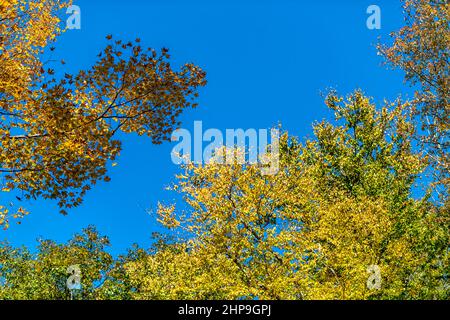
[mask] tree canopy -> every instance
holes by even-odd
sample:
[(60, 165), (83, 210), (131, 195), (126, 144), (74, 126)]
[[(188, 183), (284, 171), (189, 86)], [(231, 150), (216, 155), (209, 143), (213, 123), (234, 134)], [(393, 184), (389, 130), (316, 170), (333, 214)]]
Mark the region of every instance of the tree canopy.
[[(279, 170), (277, 174), (263, 175), (259, 164), (217, 163), (185, 164), (169, 190), (181, 194), (183, 203), (159, 203), (154, 217), (165, 230), (154, 234), (151, 248), (131, 247), (124, 256), (113, 257), (109, 252), (110, 241), (91, 225), (64, 244), (40, 239), (36, 251), (0, 243), (0, 299), (450, 299), (449, 274), (448, 128), (449, 86), (449, 2), (442, 0), (404, 0), (405, 27), (393, 34), (393, 44), (378, 47), (390, 65), (403, 69), (406, 79), (416, 90), (411, 101), (397, 100), (378, 105), (360, 89), (346, 96), (330, 91), (324, 101), (332, 117), (313, 124), (313, 138), (303, 140), (284, 130), (279, 142)], [(163, 142), (179, 124), (179, 115), (185, 108), (194, 107), (199, 87), (206, 85), (205, 74), (197, 65), (187, 63), (177, 71), (171, 67), (168, 50), (142, 49), (139, 39), (125, 43), (107, 36), (109, 43), (91, 68), (59, 79), (43, 60), (45, 50), (62, 31), (57, 12), (68, 3), (58, 1), (0, 0), (0, 190), (17, 194), (17, 199), (55, 199), (62, 211), (80, 205), (85, 194), (99, 180), (108, 180), (107, 165), (119, 155), (122, 146), (116, 132), (145, 134), (156, 144)], [(7, 227), (9, 217), (27, 214), (23, 207), (11, 213), (11, 205), (0, 202), (0, 226)], [(417, 183), (429, 172), (433, 172), (434, 180), (426, 180), (425, 188)]]
[[(39, 198), (56, 200), (62, 212), (80, 204), (86, 192), (100, 180), (110, 181), (107, 175), (107, 163), (119, 155), (122, 144), (115, 133), (122, 132), (148, 136), (156, 145), (168, 139), (171, 132), (179, 126), (178, 116), (185, 108), (197, 106), (193, 101), (198, 94), (197, 89), (205, 84), (205, 73), (198, 67), (188, 62), (177, 71), (172, 68), (169, 62), (170, 55), (165, 47), (160, 51), (142, 48), (138, 39), (132, 42), (114, 41), (111, 36), (106, 36), (110, 43), (98, 56), (97, 62), (88, 70), (82, 70), (73, 75), (66, 73), (62, 79), (56, 78), (55, 71), (42, 61), (45, 54), (44, 50), (60, 33), (58, 10), (69, 3), (51, 0), (38, 1), (1, 1), (0, 51), (0, 192), (15, 192), (19, 199), (35, 199)], [(15, 212), (10, 212), (12, 207), (5, 203), (0, 203), (0, 225), (7, 227), (10, 214), (17, 216), (25, 214), (25, 209), (21, 207)]]
[[(133, 248), (127, 256), (114, 261), (103, 250), (108, 241), (89, 228), (83, 236), (78, 235), (66, 245), (57, 245), (50, 241), (41, 242), (38, 255), (34, 257), (27, 251), (5, 247), (0, 275), (4, 280), (4, 297), (40, 297), (42, 290), (55, 290), (46, 297), (68, 298), (67, 288), (53, 286), (66, 280), (65, 268), (71, 264), (80, 264), (85, 278), (81, 295), (88, 299), (243, 299), (448, 299), (448, 215), (426, 198), (418, 200), (412, 196), (412, 186), (424, 168), (419, 155), (411, 146), (410, 139), (415, 132), (407, 105), (397, 102), (378, 109), (362, 92), (357, 91), (344, 99), (332, 92), (325, 101), (335, 115), (336, 122), (323, 121), (314, 125), (315, 138), (302, 143), (285, 132), (280, 142), (280, 172), (275, 175), (263, 175), (256, 164), (248, 165), (211, 163), (203, 166), (188, 164), (172, 188), (183, 195), (189, 209), (179, 212), (175, 204), (159, 205), (158, 220), (170, 230), (167, 236), (160, 237), (151, 250)], [(380, 273), (380, 286), (375, 289), (368, 287), (368, 266), (376, 266)], [(101, 284), (93, 290), (97, 281)]]

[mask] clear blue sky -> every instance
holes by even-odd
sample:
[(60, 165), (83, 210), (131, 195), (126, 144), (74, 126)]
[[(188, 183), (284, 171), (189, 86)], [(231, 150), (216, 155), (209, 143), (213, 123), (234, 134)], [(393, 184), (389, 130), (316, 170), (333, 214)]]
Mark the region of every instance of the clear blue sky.
[[(202, 89), (199, 109), (185, 111), (182, 117), (183, 127), (191, 129), (195, 120), (202, 120), (204, 128), (256, 128), (269, 128), (281, 122), (284, 129), (299, 137), (311, 135), (311, 122), (332, 116), (323, 103), (320, 92), (332, 87), (346, 95), (356, 88), (361, 88), (378, 102), (407, 94), (410, 90), (403, 84), (402, 73), (383, 67), (374, 47), (379, 38), (388, 40), (388, 34), (403, 24), (399, 0), (286, 1), (240, 0), (205, 1), (145, 0), (110, 1), (102, 0), (74, 0), (81, 8), (82, 30), (69, 30), (57, 41), (55, 58), (65, 58), (67, 69), (58, 71), (73, 72), (91, 66), (106, 43), (105, 36), (112, 33), (117, 38), (132, 40), (139, 36), (144, 46), (156, 48), (169, 47), (175, 65), (193, 61), (207, 71), (208, 85)], [(124, 137), (123, 151), (116, 167), (110, 169), (111, 182), (98, 184), (86, 197), (82, 205), (65, 216), (59, 215), (57, 205), (50, 201), (31, 202), (24, 204), (33, 212), (18, 225), (13, 224), (9, 230), (0, 232), (0, 239), (6, 239), (13, 244), (33, 247), (39, 237), (65, 242), (76, 232), (91, 224), (96, 225), (100, 232), (110, 237), (114, 254), (124, 252), (133, 242), (148, 247), (151, 233), (159, 230), (155, 219), (145, 211), (155, 209), (158, 201), (170, 201), (176, 196), (163, 188), (172, 182), (179, 168), (171, 162), (170, 154), (173, 144), (154, 146), (146, 138), (130, 135)], [(366, 26), (366, 9), (372, 3), (381, 7), (381, 30), (369, 30)]]

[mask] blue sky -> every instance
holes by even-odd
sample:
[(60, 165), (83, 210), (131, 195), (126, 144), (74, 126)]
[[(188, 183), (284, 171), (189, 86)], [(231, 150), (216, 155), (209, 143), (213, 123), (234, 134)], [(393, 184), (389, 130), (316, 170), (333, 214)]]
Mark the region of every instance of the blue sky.
[[(115, 1), (97, 0), (74, 0), (81, 9), (81, 30), (70, 30), (61, 36), (56, 44), (55, 58), (64, 59), (67, 64), (59, 72), (73, 72), (90, 67), (106, 43), (105, 35), (112, 33), (116, 39), (132, 40), (139, 37), (144, 46), (156, 48), (169, 47), (174, 65), (193, 62), (207, 71), (208, 85), (202, 89), (198, 109), (186, 111), (182, 116), (183, 128), (192, 129), (194, 120), (202, 120), (204, 129), (217, 128), (224, 131), (228, 128), (269, 128), (279, 123), (292, 134), (299, 137), (311, 136), (312, 122), (332, 116), (324, 104), (320, 93), (331, 87), (345, 95), (360, 87), (377, 102), (410, 94), (410, 90), (404, 85), (401, 73), (382, 66), (382, 59), (376, 53), (375, 45), (379, 39), (389, 41), (388, 34), (403, 25), (400, 0), (291, 1), (275, 0), (220, 1), (142, 0)], [(148, 247), (151, 233), (159, 230), (155, 217), (148, 213), (156, 208), (158, 201), (170, 202), (177, 196), (163, 189), (173, 181), (179, 168), (172, 163), (170, 153), (174, 144), (153, 145), (145, 137), (123, 136), (123, 150), (117, 166), (110, 169), (111, 182), (98, 184), (86, 197), (82, 205), (65, 216), (59, 215), (57, 205), (50, 201), (29, 202), (24, 205), (32, 212), (20, 225), (12, 224), (9, 230), (0, 232), (0, 237), (15, 245), (35, 246), (36, 239), (41, 237), (63, 242), (88, 225), (96, 225), (100, 232), (111, 237), (113, 254), (124, 252), (133, 242)], [(366, 27), (367, 7), (376, 3), (381, 9), (381, 30), (370, 30)]]

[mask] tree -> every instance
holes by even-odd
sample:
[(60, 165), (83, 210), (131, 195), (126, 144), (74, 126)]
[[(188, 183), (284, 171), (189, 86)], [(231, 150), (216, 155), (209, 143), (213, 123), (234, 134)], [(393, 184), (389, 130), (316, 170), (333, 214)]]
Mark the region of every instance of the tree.
[[(60, 34), (58, 10), (68, 5), (65, 1), (48, 0), (42, 1), (9, 0), (0, 2), (0, 161), (1, 191), (6, 192), (15, 192), (18, 199), (55, 199), (63, 212), (80, 204), (85, 193), (99, 180), (109, 181), (107, 174), (107, 163), (119, 156), (121, 144), (117, 137), (118, 131), (149, 136), (156, 145), (167, 139), (172, 131), (179, 126), (178, 116), (185, 108), (197, 106), (192, 100), (198, 96), (197, 89), (205, 84), (205, 73), (198, 67), (190, 63), (186, 64), (178, 71), (173, 70), (169, 62), (170, 55), (164, 47), (159, 54), (153, 49), (143, 50), (138, 39), (133, 42), (114, 41), (111, 35), (107, 37), (110, 43), (98, 56), (98, 61), (88, 70), (83, 70), (74, 75), (67, 74), (61, 79), (57, 79), (54, 70), (41, 61), (46, 47)], [(0, 205), (0, 225), (7, 227), (12, 208), (4, 203)], [(21, 207), (11, 215), (18, 216), (26, 214), (25, 209)]]
[[(150, 292), (156, 283), (166, 282), (164, 293), (173, 298), (186, 296), (204, 298), (203, 286), (194, 286), (207, 277), (209, 288), (220, 287), (227, 292), (226, 298), (295, 299), (365, 299), (444, 298), (449, 295), (444, 286), (448, 272), (448, 225), (439, 221), (440, 215), (426, 199), (415, 200), (410, 193), (414, 182), (423, 169), (419, 155), (411, 148), (411, 138), (414, 133), (407, 106), (400, 103), (378, 109), (358, 90), (345, 101), (332, 92), (327, 99), (327, 104), (335, 112), (337, 124), (325, 122), (314, 125), (316, 140), (307, 140), (304, 145), (285, 134), (280, 144), (280, 169), (278, 174), (264, 177), (256, 165), (224, 165), (212, 163), (202, 166), (188, 165), (184, 174), (180, 175), (174, 189), (184, 194), (191, 211), (177, 215), (175, 205), (160, 206), (160, 221), (169, 228), (182, 231), (187, 239), (186, 248), (178, 252), (165, 252), (146, 258), (154, 272), (137, 271), (144, 287)], [(369, 290), (367, 268), (374, 265), (380, 270), (381, 286), (380, 290)], [(150, 270), (141, 265), (131, 270)], [(200, 263), (196, 262), (197, 256), (204, 258)], [(213, 269), (206, 266), (221, 266)]]
[(424, 167), (419, 154), (413, 150), (411, 139), (415, 132), (407, 104), (396, 102), (377, 110), (369, 98), (357, 91), (345, 99), (332, 92), (325, 101), (335, 115), (336, 122), (323, 121), (314, 125), (315, 138), (302, 143), (284, 132), (280, 142), (280, 171), (274, 175), (263, 175), (258, 165), (208, 163), (202, 166), (189, 163), (172, 188), (183, 194), (188, 207), (180, 213), (174, 205), (159, 205), (158, 220), (171, 231), (165, 235), (156, 235), (153, 245), (148, 251), (134, 246), (125, 256), (114, 259), (105, 251), (110, 241), (90, 227), (63, 246), (52, 241), (42, 241), (35, 256), (25, 249), (16, 249), (6, 245), (0, 248), (0, 297), (7, 299), (70, 299), (70, 293), (66, 286), (68, 266), (80, 265), (82, 290), (76, 293), (75, 299), (427, 299), (449, 299), (448, 213), (427, 198), (415, 199), (412, 195), (414, 184)]
[(391, 35), (394, 39), (392, 46), (380, 46), (380, 50), (390, 64), (401, 69), (405, 72), (405, 79), (413, 86), (417, 85), (413, 102), (416, 114), (420, 119), (421, 128), (418, 132), (419, 140), (433, 168), (437, 185), (443, 185), (444, 189), (441, 194), (443, 202), (447, 201), (450, 168), (449, 163), (449, 151), (450, 143), (449, 139), (450, 85), (450, 3), (445, 0), (404, 0), (404, 6), (406, 26)]
[(76, 299), (99, 299), (102, 285), (106, 278), (108, 272), (113, 266), (113, 257), (104, 250), (109, 246), (109, 238), (99, 235), (94, 227), (88, 227), (80, 234), (75, 235), (67, 244), (58, 244), (50, 240), (41, 240), (38, 247), (37, 254), (32, 254), (25, 248), (18, 249), (6, 244), (0, 247), (0, 278), (3, 282), (0, 286), (0, 299), (20, 299), (33, 300), (42, 299), (63, 300), (72, 298), (67, 282), (71, 275), (67, 269), (72, 266), (78, 266), (81, 276), (80, 280), (81, 286), (80, 290), (74, 290), (72, 296)]

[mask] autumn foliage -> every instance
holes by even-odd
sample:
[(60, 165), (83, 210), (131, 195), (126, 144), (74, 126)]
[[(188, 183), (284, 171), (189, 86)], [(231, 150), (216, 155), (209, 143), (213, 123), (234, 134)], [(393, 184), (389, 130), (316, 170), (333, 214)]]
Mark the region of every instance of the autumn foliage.
[[(330, 91), (324, 99), (331, 118), (313, 124), (313, 138), (302, 139), (284, 131), (279, 142), (280, 158), (279, 173), (264, 176), (257, 164), (186, 164), (169, 189), (182, 196), (184, 203), (159, 203), (152, 217), (167, 229), (163, 234), (154, 234), (151, 248), (132, 247), (127, 254), (114, 258), (108, 252), (109, 240), (91, 226), (64, 244), (40, 239), (37, 254), (5, 243), (0, 246), (0, 299), (400, 299), (449, 299), (449, 203), (448, 199), (449, 3), (441, 0), (404, 0), (406, 26), (393, 35), (393, 44), (378, 47), (390, 64), (404, 70), (406, 81), (419, 86), (412, 101), (398, 100), (379, 105), (359, 89), (346, 96)], [(178, 117), (185, 108), (194, 106), (198, 88), (205, 85), (205, 74), (199, 67), (188, 63), (176, 71), (171, 68), (167, 48), (158, 52), (141, 48), (140, 41), (124, 42), (107, 37), (110, 44), (101, 52), (92, 68), (58, 79), (42, 61), (43, 50), (61, 32), (56, 12), (66, 4), (55, 1), (28, 1), (28, 7), (20, 0), (0, 1), (0, 182), (4, 192), (17, 192), (25, 199), (55, 199), (63, 210), (79, 205), (85, 193), (99, 180), (107, 180), (107, 164), (120, 154), (120, 140), (115, 136), (118, 131), (149, 136), (155, 144), (163, 142), (178, 124)], [(75, 294), (66, 287), (67, 266), (79, 265), (82, 272), (82, 286)], [(373, 288), (368, 283), (370, 265), (380, 271), (379, 287)], [(6, 227), (10, 213), (6, 204), (0, 203), (0, 224)], [(436, 179), (422, 180), (430, 171)], [(24, 215), (22, 207), (15, 215)]]
[[(57, 1), (2, 1), (0, 6), (2, 23), (0, 27), (0, 159), (1, 191), (6, 192), (16, 192), (21, 199), (55, 199), (63, 212), (81, 203), (84, 195), (100, 179), (108, 181), (107, 163), (119, 155), (121, 148), (120, 140), (116, 136), (117, 131), (149, 136), (155, 144), (168, 139), (170, 133), (179, 126), (178, 117), (184, 109), (195, 106), (193, 100), (197, 95), (197, 88), (205, 84), (205, 73), (193, 64), (186, 64), (177, 72), (170, 67), (168, 50), (164, 48), (159, 52), (141, 47), (139, 38), (132, 42), (114, 41), (111, 36), (106, 37), (110, 43), (98, 56), (97, 62), (88, 70), (82, 70), (73, 75), (66, 73), (62, 79), (57, 79), (52, 69), (42, 62), (43, 50), (60, 34), (58, 10), (68, 4)], [(0, 203), (0, 225), (7, 226), (9, 209), (5, 203)], [(23, 214), (25, 209), (21, 208), (15, 215)]]
[(444, 186), (438, 190), (442, 192), (441, 199), (444, 203), (448, 193), (450, 165), (449, 160), (449, 150), (450, 144), (449, 137), (450, 97), (450, 4), (447, 0), (405, 0), (404, 5), (406, 26), (392, 34), (394, 40), (391, 46), (380, 46), (380, 50), (390, 65), (400, 68), (405, 72), (405, 80), (413, 86), (417, 86), (421, 89), (415, 91), (415, 96), (412, 102), (417, 120), (418, 131), (417, 135), (427, 159), (433, 168), (432, 172), (434, 180), (438, 186)]

